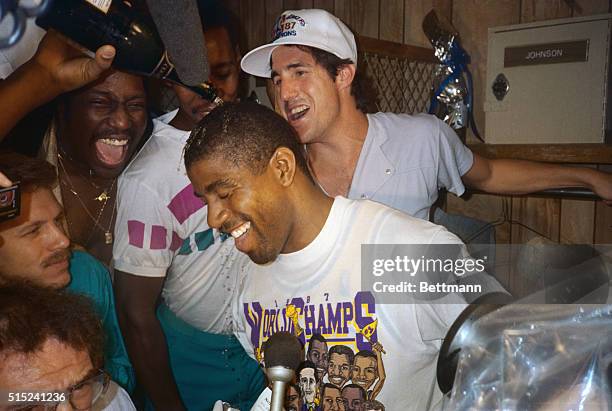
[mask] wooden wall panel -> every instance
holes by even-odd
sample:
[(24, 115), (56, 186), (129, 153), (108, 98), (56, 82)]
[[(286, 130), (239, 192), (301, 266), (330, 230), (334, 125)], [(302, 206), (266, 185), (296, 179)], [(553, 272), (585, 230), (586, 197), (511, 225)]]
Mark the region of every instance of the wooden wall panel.
[(560, 242), (566, 244), (592, 244), (594, 239), (595, 207), (595, 202), (591, 200), (569, 200), (563, 199), (561, 203), (560, 228)]
[(574, 0), (573, 2), (574, 6), (572, 12), (572, 16), (586, 16), (596, 14), (608, 13), (612, 12), (612, 0)]
[[(594, 244), (612, 244), (612, 206), (608, 206), (600, 201), (596, 203), (595, 220), (595, 235)], [(612, 166), (608, 165), (609, 166), (600, 166), (599, 169), (612, 174)]]
[(451, 21), (452, 0), (405, 0), (404, 9), (404, 43), (425, 47), (431, 47), (430, 43), (422, 29), (422, 23), (425, 15), (433, 9), (441, 16)]
[(265, 7), (262, 7), (262, 2), (259, 0), (240, 0), (240, 17), (242, 21), (243, 27), (247, 36), (247, 44), (248, 50), (250, 50), (265, 43), (268, 39), (269, 28), (266, 28), (266, 16)]
[[(446, 211), (455, 214), (459, 214), (489, 222), (502, 222), (505, 218), (510, 219), (509, 211), (510, 209), (510, 197), (500, 196), (495, 196), (484, 194), (476, 194), (466, 195), (459, 197), (449, 193), (446, 197)], [(510, 243), (510, 236), (509, 223), (505, 223), (495, 227), (496, 233), (496, 241), (502, 243)], [(506, 213), (503, 212), (506, 208)]]
[(240, 20), (243, 25), (244, 25), (244, 20), (242, 17), (240, 10), (240, 0), (225, 0), (223, 3), (224, 7), (225, 7), (236, 15)]
[(378, 38), (379, 32), (379, 0), (358, 0), (342, 1), (336, 0), (335, 5), (335, 15), (341, 19), (353, 30), (358, 34), (370, 37)]
[(355, 0), (350, 4), (353, 4), (352, 15), (353, 29), (361, 35), (377, 38), (379, 37), (379, 24), (380, 20), (379, 16), (380, 10), (380, 2), (385, 0)]
[(351, 19), (351, 6), (352, 0), (334, 0), (334, 14), (343, 21), (354, 29), (352, 20)]
[[(561, 205), (560, 228), (560, 242), (566, 244), (592, 244), (594, 239), (595, 207), (595, 201), (591, 200), (583, 200), (561, 199)], [(571, 166), (580, 166), (594, 168), (596, 166), (576, 165)]]
[(313, 5), (314, 8), (317, 8), (326, 10), (331, 13), (334, 13), (334, 0), (314, 0)]
[(511, 243), (525, 243), (536, 236), (540, 235), (554, 242), (559, 242), (560, 214), (560, 209), (561, 199), (555, 199), (528, 197), (516, 197), (512, 199), (512, 219), (521, 223), (528, 228), (523, 227), (517, 224), (512, 224), (511, 239)]
[(265, 29), (266, 39), (269, 41), (271, 37), (272, 29), (277, 18), (285, 9), (283, 4), (283, 0), (265, 0)]
[(313, 0), (284, 0), (284, 10), (298, 10), (302, 9), (313, 8)]
[(379, 38), (385, 40), (401, 43), (404, 43), (404, 0), (381, 0), (380, 8), (379, 27)]
[(571, 17), (572, 11), (565, 0), (525, 0), (522, 2), (521, 17), (520, 23), (527, 23), (535, 21), (539, 21), (560, 18)]

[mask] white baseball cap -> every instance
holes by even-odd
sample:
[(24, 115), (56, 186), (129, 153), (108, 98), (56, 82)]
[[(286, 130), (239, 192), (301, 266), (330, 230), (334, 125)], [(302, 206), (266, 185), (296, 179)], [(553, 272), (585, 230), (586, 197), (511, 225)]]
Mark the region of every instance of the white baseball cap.
[(324, 10), (316, 9), (305, 9), (303, 10), (287, 10), (281, 14), (274, 25), (272, 32), (273, 39), (271, 43), (255, 48), (244, 56), (241, 61), (241, 69), (250, 74), (261, 77), (271, 77), (270, 57), (275, 48), (281, 45), (302, 45), (309, 46), (329, 52), (342, 59), (348, 59), (357, 64), (357, 49), (354, 35), (346, 25), (338, 18)]

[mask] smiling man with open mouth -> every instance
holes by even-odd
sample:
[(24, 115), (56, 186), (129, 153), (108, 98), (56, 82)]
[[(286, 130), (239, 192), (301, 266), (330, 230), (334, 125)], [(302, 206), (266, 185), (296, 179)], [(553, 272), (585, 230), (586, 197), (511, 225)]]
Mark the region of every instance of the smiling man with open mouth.
[(143, 135), (147, 119), (145, 94), (142, 79), (137, 76), (116, 71), (112, 71), (100, 80), (89, 86), (67, 96), (60, 108), (58, 144), (60, 153), (69, 158), (83, 171), (100, 179), (113, 179), (119, 175), (136, 149)]
[[(309, 373), (302, 386), (303, 395), (312, 397), (319, 367), (327, 362), (327, 375), (323, 377), (322, 401), (325, 409), (333, 410), (359, 409), (365, 398), (365, 389), (350, 379), (355, 352), (381, 350), (384, 341), (385, 363), (384, 388), (371, 394), (390, 410), (423, 410), (434, 408), (442, 396), (435, 383), (435, 363), (441, 342), (448, 328), (466, 304), (460, 295), (444, 295), (444, 304), (427, 301), (417, 304), (387, 304), (382, 297), (362, 285), (361, 254), (361, 244), (461, 244), (459, 239), (442, 227), (414, 218), (376, 202), (327, 196), (311, 177), (295, 129), (278, 114), (260, 105), (246, 102), (226, 104), (213, 110), (192, 132), (185, 148), (184, 160), (194, 193), (205, 200), (208, 208), (208, 226), (231, 235), (237, 248), (249, 257), (240, 268), (242, 278), (235, 293), (233, 315), (235, 334), (253, 358), (272, 334), (282, 331), (293, 333), (310, 351), (303, 355), (314, 357), (315, 348), (319, 349), (320, 364), (310, 363)], [(366, 338), (363, 330), (366, 326), (377, 331)], [(314, 347), (323, 339), (330, 348)], [(346, 402), (340, 392), (346, 387)], [(377, 377), (382, 380), (382, 366)]]
[(148, 121), (147, 102), (143, 79), (138, 76), (109, 69), (101, 78), (87, 86), (60, 97), (55, 121), (48, 129), (43, 146), (43, 156), (51, 163), (57, 166), (60, 184), (55, 194), (64, 207), (70, 240), (86, 249), (103, 262), (109, 263), (112, 255), (113, 231), (114, 226), (117, 179), (139, 147), (145, 133)]

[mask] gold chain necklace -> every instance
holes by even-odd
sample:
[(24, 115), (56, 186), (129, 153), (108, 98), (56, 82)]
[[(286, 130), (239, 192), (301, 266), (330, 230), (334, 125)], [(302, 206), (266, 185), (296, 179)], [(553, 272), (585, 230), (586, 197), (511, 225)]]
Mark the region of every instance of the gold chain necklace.
[[(95, 218), (77, 192), (65, 167), (62, 156), (58, 153), (58, 162), (67, 180), (68, 184), (67, 184), (60, 178), (60, 182), (62, 182), (76, 198), (83, 208), (86, 213), (93, 222), (94, 226), (86, 242), (85, 247), (89, 244), (95, 232), (96, 228), (100, 229), (104, 234), (106, 246), (112, 244), (113, 240), (113, 236), (111, 231), (116, 210), (116, 202), (113, 201), (113, 208), (108, 226), (106, 229), (100, 224), (100, 220), (108, 202), (111, 198), (110, 193), (113, 191), (117, 178), (114, 179), (109, 189), (105, 189), (96, 197), (94, 199), (102, 203), (99, 211)], [(90, 182), (95, 187), (98, 189), (101, 188)], [(66, 215), (66, 220), (70, 223)]]

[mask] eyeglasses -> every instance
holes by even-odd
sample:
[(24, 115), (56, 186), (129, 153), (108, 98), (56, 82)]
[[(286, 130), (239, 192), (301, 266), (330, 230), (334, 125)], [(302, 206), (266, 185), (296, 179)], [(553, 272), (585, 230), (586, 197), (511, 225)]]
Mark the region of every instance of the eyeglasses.
[(110, 382), (110, 377), (104, 370), (97, 370), (95, 375), (86, 379), (63, 391), (35, 392), (25, 392), (15, 393), (14, 401), (9, 394), (9, 401), (0, 401), (0, 408), (7, 411), (53, 411), (57, 409), (59, 405), (69, 403), (74, 410), (88, 410), (98, 401), (107, 390)]

